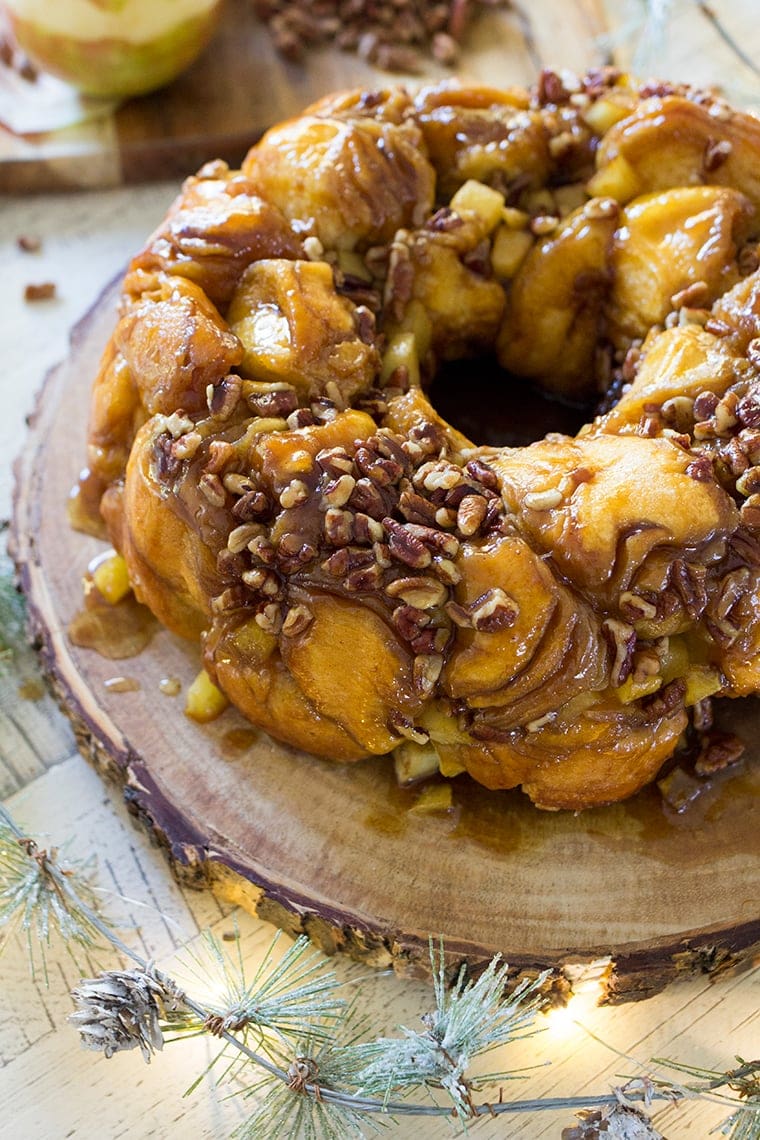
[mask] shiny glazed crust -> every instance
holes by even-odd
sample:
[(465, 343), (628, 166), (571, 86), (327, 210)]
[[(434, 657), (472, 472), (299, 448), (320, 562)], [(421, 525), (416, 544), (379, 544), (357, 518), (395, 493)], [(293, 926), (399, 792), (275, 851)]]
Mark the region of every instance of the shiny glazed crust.
[[(133, 261), (125, 279), (121, 315), (93, 388), (87, 477), (80, 496), (105, 519), (137, 594), (173, 632), (201, 639), (206, 670), (244, 715), (280, 740), (337, 761), (393, 752), (408, 774), (467, 772), (490, 788), (522, 787), (539, 807), (579, 809), (624, 798), (654, 778), (690, 723), (707, 726), (710, 697), (752, 694), (760, 688), (760, 269), (760, 122), (699, 91), (665, 85), (643, 88), (619, 72), (594, 72), (581, 79), (546, 72), (532, 91), (439, 87), (338, 94), (268, 132), (235, 172), (213, 163), (187, 182), (167, 218)], [(491, 352), (509, 371), (567, 399), (605, 399), (607, 409), (574, 438), (554, 435), (522, 448), (482, 448), (442, 420), (424, 392), (440, 361)]]

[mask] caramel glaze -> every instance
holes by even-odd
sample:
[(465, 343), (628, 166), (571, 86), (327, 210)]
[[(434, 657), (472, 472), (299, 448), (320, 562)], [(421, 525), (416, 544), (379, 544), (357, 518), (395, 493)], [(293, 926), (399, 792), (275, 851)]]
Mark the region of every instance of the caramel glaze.
[[(588, 405), (571, 404), (511, 376), (490, 357), (446, 363), (436, 375), (430, 395), (443, 415), (468, 435), (494, 446), (522, 446), (542, 437), (546, 430), (574, 434), (593, 412)], [(749, 777), (741, 765), (717, 777), (688, 809), (680, 814), (666, 808), (657, 789), (649, 788), (626, 803), (596, 810), (593, 831), (596, 842), (613, 842), (616, 834), (660, 841), (670, 834), (682, 835), (685, 830), (701, 835), (712, 820), (718, 820), (735, 797), (746, 793)], [(534, 834), (535, 816), (528, 808), (531, 826), (527, 828), (526, 803), (517, 792), (486, 792), (465, 776), (455, 779), (454, 807), (443, 823), (452, 839), (470, 840), (500, 852), (540, 843), (541, 828)], [(148, 610), (131, 597), (115, 606), (105, 604), (92, 583), (93, 562), (85, 579), (85, 606), (69, 624), (70, 639), (113, 660), (138, 654), (149, 642), (158, 625)], [(197, 529), (205, 545), (217, 556), (224, 547), (229, 524), (226, 510), (213, 505), (199, 491), (200, 476), (208, 456), (204, 445), (186, 467), (174, 466), (159, 446), (154, 451), (155, 474), (168, 490), (167, 505), (185, 524)], [(389, 810), (366, 818), (366, 826), (380, 834), (399, 834), (408, 827), (408, 811), (416, 801), (417, 789), (397, 788), (391, 777), (388, 790)], [(293, 512), (292, 524), (304, 541), (320, 545), (319, 520), (312, 502)], [(226, 733), (221, 742), (222, 753), (230, 758), (241, 757), (254, 742), (258, 732), (243, 728)], [(343, 593), (339, 582), (306, 577), (293, 590), (293, 599), (308, 602), (309, 591), (326, 589), (333, 594)], [(233, 422), (215, 437), (234, 443), (242, 436), (245, 424)], [(465, 378), (470, 397), (464, 410), (458, 397)], [(381, 614), (384, 606), (369, 596), (364, 602)], [(89, 481), (85, 473), (80, 502), (86, 504)], [(499, 391), (499, 401), (493, 401), (493, 391)], [(571, 829), (585, 824), (566, 823)]]
[(227, 731), (222, 736), (220, 742), (220, 748), (223, 755), (229, 758), (236, 758), (246, 753), (261, 735), (255, 729), (238, 727)]
[(755, 857), (760, 816), (760, 769), (749, 761), (743, 761), (705, 781), (703, 792), (682, 813), (675, 812), (664, 803), (656, 785), (650, 785), (623, 802), (580, 813), (539, 813), (519, 791), (487, 791), (464, 774), (452, 780), (453, 809), (443, 815), (420, 817), (410, 812), (419, 794), (419, 786), (399, 787), (391, 774), (378, 763), (374, 777), (384, 782), (383, 793), (388, 809), (367, 814), (362, 823), (378, 837), (405, 836), (414, 843), (421, 834), (442, 833), (448, 842), (473, 843), (503, 857), (517, 851), (535, 853), (536, 858), (560, 837), (582, 836), (584, 843), (614, 851), (634, 847), (652, 860), (665, 861), (674, 868), (702, 865), (706, 849), (716, 854), (725, 848)]
[(77, 646), (94, 650), (107, 659), (118, 660), (137, 656), (150, 642), (160, 626), (148, 607), (141, 605), (131, 593), (116, 605), (106, 603), (94, 585), (93, 574), (98, 562), (105, 556), (101, 555), (91, 562), (83, 579), (84, 607), (71, 618), (67, 631), (70, 641)]
[(36, 701), (41, 700), (45, 693), (45, 688), (43, 682), (36, 678), (26, 678), (18, 687), (17, 692), (19, 697), (23, 700)]
[(72, 489), (67, 502), (67, 514), (70, 525), (74, 529), (98, 538), (107, 538), (107, 531), (100, 513), (100, 503), (104, 490), (103, 482), (88, 469), (84, 468), (80, 473), (78, 480)]
[(83, 648), (93, 649), (106, 659), (117, 660), (137, 656), (149, 643), (158, 628), (158, 623), (149, 610), (131, 596), (115, 605), (110, 605), (102, 601), (87, 601), (83, 609), (75, 614), (68, 626), (68, 636), (72, 643)]
[(118, 675), (104, 680), (104, 687), (107, 691), (116, 693), (133, 692), (139, 691), (141, 687), (139, 681), (135, 678), (123, 675)]

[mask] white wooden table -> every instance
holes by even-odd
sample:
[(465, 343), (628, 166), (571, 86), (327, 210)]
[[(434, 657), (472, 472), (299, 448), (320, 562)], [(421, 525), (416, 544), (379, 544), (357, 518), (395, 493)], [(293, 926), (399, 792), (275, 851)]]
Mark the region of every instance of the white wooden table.
[[(226, 1099), (207, 1077), (186, 1100), (181, 1095), (211, 1058), (215, 1045), (202, 1039), (170, 1047), (147, 1068), (136, 1053), (120, 1054), (110, 1061), (79, 1050), (75, 1032), (64, 1023), (72, 1005), (67, 993), (79, 978), (67, 955), (54, 946), (49, 954), (49, 987), (30, 977), (25, 949), (14, 940), (0, 958), (0, 1135), (42, 1140), (168, 1137), (225, 1137), (240, 1120), (247, 1102)], [(208, 895), (186, 892), (173, 881), (160, 855), (132, 825), (117, 793), (103, 785), (78, 754), (67, 722), (47, 696), (35, 701), (18, 699), (18, 684), (32, 662), (21, 660), (15, 673), (0, 679), (0, 797), (30, 833), (45, 833), (53, 843), (72, 837), (71, 854), (98, 856), (98, 879), (106, 892), (105, 905), (144, 953), (170, 969), (179, 945), (209, 926), (218, 935), (233, 929), (233, 916)], [(45, 370), (65, 353), (68, 330), (163, 214), (175, 188), (164, 184), (140, 189), (0, 200), (0, 518), (7, 518), (11, 508), (11, 460), (23, 443), (24, 423)], [(598, 1009), (580, 996), (565, 1013), (542, 1019), (543, 1033), (491, 1059), (490, 1069), (542, 1065), (506, 1088), (511, 1097), (605, 1093), (618, 1074), (637, 1075), (653, 1056), (667, 1056), (715, 1070), (732, 1066), (736, 1053), (746, 1058), (760, 1054), (760, 971), (755, 967), (711, 984), (708, 980), (685, 981), (643, 1004)], [(380, 1032), (392, 1031), (399, 1022), (413, 1025), (430, 1002), (426, 986), (364, 972), (362, 1005)], [(704, 1137), (728, 1113), (718, 1105), (691, 1103), (661, 1110), (656, 1123), (669, 1140)], [(572, 1116), (555, 1113), (503, 1118), (478, 1125), (479, 1137), (556, 1138)], [(240, 913), (236, 916), (246, 955), (255, 961), (274, 933), (266, 924)], [(414, 1121), (390, 1133), (428, 1140), (449, 1134), (446, 1125)], [(31, 304), (22, 299), (26, 283), (55, 280), (58, 299)], [(43, 240), (40, 254), (21, 253), (15, 242), (20, 234), (35, 234)], [(339, 960), (333, 964), (340, 977), (358, 977), (358, 967)]]

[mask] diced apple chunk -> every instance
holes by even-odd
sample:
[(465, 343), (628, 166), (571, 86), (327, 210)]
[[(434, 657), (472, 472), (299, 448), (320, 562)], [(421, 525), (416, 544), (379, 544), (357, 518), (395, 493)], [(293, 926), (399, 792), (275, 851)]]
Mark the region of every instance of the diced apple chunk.
[(659, 673), (641, 678), (637, 678), (631, 675), (614, 691), (622, 704), (629, 704), (654, 693), (663, 685), (663, 677)]
[(494, 272), (498, 278), (507, 279), (513, 278), (533, 244), (533, 238), (529, 231), (510, 228), (506, 225), (502, 225), (496, 232), (493, 243), (491, 261)]
[(604, 134), (613, 126), (631, 113), (631, 107), (608, 99), (601, 98), (597, 100), (584, 110), (583, 117), (586, 122), (594, 132), (600, 135)]
[(405, 741), (393, 753), (396, 778), (400, 786), (408, 785), (429, 777), (437, 773), (439, 766), (438, 755), (432, 743), (421, 745), (411, 741)]
[(129, 580), (126, 561), (121, 554), (115, 554), (98, 564), (93, 573), (93, 582), (98, 591), (106, 602), (112, 605), (116, 604), (120, 601), (129, 593), (131, 588)]
[(453, 805), (452, 800), (452, 790), (449, 784), (433, 784), (422, 789), (415, 804), (409, 810), (410, 814), (421, 815), (439, 814), (450, 811)]
[(693, 666), (686, 675), (686, 690), (683, 703), (688, 707), (716, 694), (722, 687), (721, 675), (717, 669), (706, 666)]
[(420, 387), (420, 369), (415, 337), (412, 332), (401, 332), (392, 337), (384, 354), (381, 371), (381, 379), (383, 383), (387, 383), (397, 368), (403, 367), (407, 369), (411, 387)]
[(588, 183), (587, 190), (591, 197), (611, 197), (620, 203), (626, 203), (638, 195), (641, 188), (639, 179), (634, 169), (624, 156), (619, 155), (595, 174)]
[(481, 223), (486, 233), (490, 233), (501, 221), (505, 204), (505, 199), (503, 194), (481, 182), (470, 179), (459, 188), (451, 199), (450, 205), (453, 210), (461, 215), (469, 212), (475, 215)]
[(188, 689), (186, 698), (185, 713), (188, 717), (200, 723), (207, 723), (217, 718), (224, 711), (228, 704), (227, 698), (213, 682), (205, 670), (201, 670)]

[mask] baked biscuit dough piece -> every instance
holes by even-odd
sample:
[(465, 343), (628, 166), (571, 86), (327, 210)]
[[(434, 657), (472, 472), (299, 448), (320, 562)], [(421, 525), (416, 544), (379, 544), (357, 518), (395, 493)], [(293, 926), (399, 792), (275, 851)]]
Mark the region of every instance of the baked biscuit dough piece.
[(144, 291), (137, 300), (125, 299), (124, 312), (105, 351), (92, 391), (88, 432), (88, 466), (102, 493), (110, 482), (122, 476), (136, 432), (149, 416), (155, 413), (198, 413), (206, 407), (208, 387), (219, 383), (243, 358), (243, 348), (201, 287), (182, 277), (157, 273), (143, 280)]
[(592, 202), (572, 213), (553, 234), (539, 241), (527, 255), (511, 285), (505, 319), (500, 328), (497, 344), (500, 364), (520, 375), (540, 381), (542, 387), (570, 399), (584, 399), (593, 388), (593, 365), (605, 300), (612, 284), (611, 258), (614, 234), (618, 226), (618, 211), (614, 202)]
[(646, 336), (650, 328), (663, 323), (674, 307), (673, 297), (691, 290), (701, 307), (707, 308), (740, 279), (736, 256), (750, 232), (754, 210), (749, 200), (735, 190), (713, 186), (699, 186), (674, 189), (636, 198), (621, 213), (610, 260), (612, 289), (606, 311), (610, 337), (614, 342), (625, 343)]
[(398, 124), (360, 116), (350, 120), (307, 114), (270, 130), (244, 160), (243, 170), (264, 197), (288, 219), (295, 232), (317, 238), (325, 249), (346, 250), (390, 240), (398, 228), (422, 223), (432, 210), (434, 190), (434, 172), (425, 156), (420, 132), (410, 119)]
[[(335, 292), (332, 268), (325, 262), (272, 259), (254, 263), (244, 273), (232, 297), (227, 316), (232, 332), (239, 338), (245, 352), (239, 365), (242, 373), (257, 380), (288, 383), (304, 400), (328, 393), (343, 404), (350, 403), (371, 387), (379, 367), (379, 356), (375, 345), (362, 339), (360, 322), (355, 304)], [(374, 321), (366, 340), (374, 341)]]
[(136, 300), (149, 285), (152, 274), (161, 273), (184, 278), (196, 284), (217, 307), (223, 310), (229, 302), (241, 275), (250, 264), (266, 258), (296, 258), (303, 255), (302, 244), (282, 214), (259, 194), (256, 185), (239, 172), (229, 170), (223, 162), (209, 164), (198, 176), (187, 179), (179, 196), (163, 222), (149, 239), (143, 251), (133, 260), (124, 285), (126, 295)]
[(688, 187), (704, 183), (730, 187), (745, 196), (756, 210), (760, 209), (760, 172), (756, 161), (760, 145), (760, 121), (752, 115), (736, 111), (719, 101), (697, 101), (679, 94), (666, 94), (645, 99), (603, 135), (596, 154), (597, 175), (589, 185), (593, 193), (610, 193), (609, 185), (618, 178), (626, 188), (619, 200), (627, 201), (640, 195), (676, 187)]

